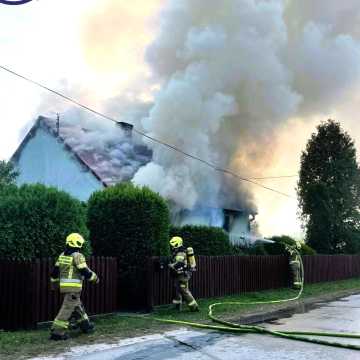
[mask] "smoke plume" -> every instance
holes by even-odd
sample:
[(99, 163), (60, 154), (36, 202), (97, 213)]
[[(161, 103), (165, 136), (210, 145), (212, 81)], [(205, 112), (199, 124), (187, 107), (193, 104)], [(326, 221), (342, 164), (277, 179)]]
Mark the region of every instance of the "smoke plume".
[[(265, 1), (253, 0), (170, 0), (159, 17), (160, 24), (159, 33), (146, 52), (146, 59), (159, 83), (163, 84), (148, 115), (142, 119), (142, 125), (148, 134), (222, 167), (231, 168), (243, 176), (256, 176), (269, 172), (278, 129), (290, 119), (300, 115), (304, 118), (327, 112), (330, 107), (334, 107), (359, 84), (360, 66), (359, 57), (360, 46), (357, 38), (344, 20), (335, 22), (338, 1), (301, 2), (301, 9), (292, 2), (276, 0)], [(166, 150), (160, 145), (147, 143), (153, 150), (153, 161), (139, 170), (133, 179), (134, 184), (148, 185), (180, 206), (190, 208), (198, 204), (216, 204), (222, 207), (255, 209), (251, 187), (172, 151)], [(356, 15), (351, 11), (355, 6), (355, 0), (348, 6), (341, 6), (343, 17)]]
[[(150, 135), (223, 168), (229, 168), (244, 177), (261, 177), (267, 175), (295, 174), (298, 170), (300, 152), (318, 121), (332, 117), (342, 122), (346, 130), (358, 129), (357, 116), (360, 69), (360, 8), (357, 0), (342, 2), (335, 0), (167, 0), (104, 0), (84, 16), (80, 35), (86, 84), (79, 79), (64, 87), (64, 92), (121, 121), (129, 122)], [(179, 208), (193, 208), (199, 205), (229, 208), (239, 208), (255, 211), (258, 205), (262, 223), (271, 229), (284, 228), (283, 223), (296, 223), (296, 202), (287, 203), (278, 195), (238, 180), (153, 142), (143, 140), (153, 153), (152, 161), (143, 167), (144, 160), (136, 159), (136, 148), (142, 140), (135, 138), (131, 141), (110, 123), (93, 118), (53, 101), (46, 101), (46, 107), (59, 112), (67, 141), (80, 152), (96, 152), (99, 148), (104, 154), (109, 148), (114, 149), (108, 161), (131, 167), (127, 175), (135, 173), (132, 182), (141, 185), (147, 185), (168, 199)], [(295, 178), (272, 182), (267, 181), (265, 185), (294, 194)], [(150, 22), (160, 6), (162, 12)], [(76, 119), (79, 126), (71, 128)], [(105, 171), (109, 163), (102, 162)], [(154, 33), (154, 26), (158, 26), (158, 33)]]

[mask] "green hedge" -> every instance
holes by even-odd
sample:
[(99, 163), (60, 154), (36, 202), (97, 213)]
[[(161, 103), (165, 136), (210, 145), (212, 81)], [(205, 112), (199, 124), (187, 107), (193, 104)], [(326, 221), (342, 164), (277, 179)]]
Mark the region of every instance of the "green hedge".
[(230, 243), (228, 234), (222, 229), (217, 227), (202, 226), (192, 225), (186, 225), (182, 227), (171, 227), (170, 232), (170, 236), (181, 236), (184, 241), (184, 245), (187, 247), (192, 246), (196, 255), (203, 255), (212, 256), (223, 255), (227, 255), (232, 253), (232, 247)]
[(134, 186), (130, 183), (122, 183), (115, 186), (93, 193), (88, 202), (88, 226), (95, 255), (118, 257), (121, 288), (127, 288), (125, 293), (120, 290), (121, 300), (127, 305), (137, 305), (126, 303), (130, 301), (139, 301), (140, 306), (139, 291), (147, 284), (140, 284), (139, 277), (144, 280), (141, 276), (147, 257), (159, 255), (165, 256), (169, 255), (168, 239), (169, 235), (169, 212), (166, 202), (156, 193), (145, 187), (141, 188)]
[[(282, 235), (284, 236), (275, 236), (270, 239), (276, 242), (273, 244), (265, 244), (264, 247), (266, 253), (270, 255), (287, 254), (287, 252), (282, 244), (287, 244), (291, 245), (295, 244), (295, 240), (292, 238), (288, 236)], [(303, 255), (315, 255), (316, 253), (314, 249), (304, 243), (303, 242), (301, 246), (300, 253)]]
[(141, 188), (136, 187), (129, 183), (124, 183), (96, 192), (90, 197), (88, 204), (88, 226), (95, 255), (119, 257), (121, 266), (130, 265), (136, 265), (143, 261), (145, 257), (159, 255), (168, 255), (169, 249), (168, 242), (169, 230), (169, 212), (166, 202), (157, 194), (145, 187)]
[[(43, 257), (56, 257), (62, 252), (65, 246), (65, 240), (67, 235), (72, 232), (79, 232), (86, 238), (88, 234), (86, 226), (86, 212), (82, 203), (64, 192), (38, 184), (36, 185), (24, 185), (18, 189), (16, 186), (7, 186), (0, 191), (0, 258), (16, 260), (26, 260)], [(84, 254), (89, 255), (91, 251), (88, 241), (84, 249)]]

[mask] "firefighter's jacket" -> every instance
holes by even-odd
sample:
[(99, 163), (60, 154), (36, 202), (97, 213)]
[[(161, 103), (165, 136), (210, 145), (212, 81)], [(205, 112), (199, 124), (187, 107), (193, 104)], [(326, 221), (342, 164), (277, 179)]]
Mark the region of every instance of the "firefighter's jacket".
[(169, 267), (173, 276), (188, 274), (196, 270), (196, 264), (194, 256), (194, 252), (191, 247), (187, 248), (182, 247), (174, 250), (170, 262)]
[(96, 274), (88, 268), (84, 255), (79, 252), (78, 249), (66, 249), (58, 258), (54, 268), (51, 275), (51, 282), (55, 283), (59, 282), (60, 292), (63, 293), (81, 292), (83, 284), (84, 279), (95, 282), (99, 280)]
[(302, 282), (303, 282), (301, 275), (301, 270), (299, 254), (292, 249), (289, 250), (289, 263), (292, 275), (292, 277), (293, 287), (298, 289), (302, 286)]

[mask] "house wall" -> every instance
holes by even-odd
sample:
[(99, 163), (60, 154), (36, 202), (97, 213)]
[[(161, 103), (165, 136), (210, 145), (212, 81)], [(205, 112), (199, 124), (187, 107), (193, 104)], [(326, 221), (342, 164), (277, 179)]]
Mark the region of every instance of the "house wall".
[(72, 153), (65, 148), (64, 144), (51, 135), (41, 127), (37, 129), (35, 136), (28, 141), (20, 153), (20, 157), (16, 160), (16, 164), (20, 172), (17, 182), (20, 185), (26, 183), (41, 183), (48, 186), (52, 186), (65, 191), (82, 201), (86, 201), (93, 192), (103, 188), (103, 184), (87, 169), (76, 159)]
[(184, 210), (174, 216), (172, 220), (172, 223), (177, 226), (190, 225), (198, 225), (213, 226), (222, 227), (224, 222), (224, 217), (223, 210), (214, 208), (199, 207), (192, 210)]
[(243, 237), (250, 234), (250, 225), (249, 216), (247, 213), (243, 213), (239, 216), (235, 216), (233, 220), (231, 226), (229, 230), (230, 239), (231, 243), (238, 245), (244, 245), (247, 241), (248, 240), (241, 238)]
[(200, 225), (221, 227), (229, 233), (230, 241), (234, 244), (243, 244), (247, 241), (241, 238), (250, 234), (250, 228), (249, 215), (246, 213), (233, 211), (230, 216), (229, 221), (229, 229), (224, 229), (225, 221), (224, 213), (223, 209), (207, 208), (196, 208), (192, 210), (185, 210), (178, 213), (172, 218), (172, 222), (175, 226), (192, 225)]

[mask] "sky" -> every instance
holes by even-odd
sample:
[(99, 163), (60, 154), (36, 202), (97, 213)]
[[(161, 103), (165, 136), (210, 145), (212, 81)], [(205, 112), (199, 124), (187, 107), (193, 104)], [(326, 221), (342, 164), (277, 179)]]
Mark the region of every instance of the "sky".
[[(176, 2), (163, 0), (35, 0), (20, 6), (0, 5), (0, 64), (77, 99), (86, 104), (116, 118), (121, 118), (122, 104), (147, 104), (155, 100), (156, 106), (148, 118), (148, 131), (160, 136), (164, 135), (155, 124), (163, 124), (160, 114), (164, 112), (162, 102), (169, 94), (175, 79), (184, 78), (189, 75), (182, 69), (193, 69), (193, 59), (205, 56), (211, 57), (212, 46), (218, 46), (216, 40), (227, 41), (216, 27), (207, 32), (196, 33), (196, 26), (208, 20), (214, 14), (188, 16), (185, 11), (196, 13), (200, 8), (201, 0), (198, 9), (189, 5), (179, 16)], [(358, 64), (360, 30), (358, 25), (360, 16), (355, 1), (351, 0), (344, 4), (331, 0), (293, 2), (289, 1), (271, 0), (268, 5), (258, 0), (240, 0), (248, 7), (249, 15), (240, 14), (244, 23), (254, 15), (254, 23), (249, 25), (261, 32), (267, 26), (275, 28), (273, 38), (264, 36), (265, 40), (260, 46), (269, 46), (269, 59), (275, 55), (281, 59), (280, 64), (275, 63), (269, 72), (276, 72), (274, 79), (285, 83), (280, 93), (289, 101), (279, 116), (265, 97), (271, 98), (274, 80), (270, 76), (256, 79), (266, 82), (269, 89), (251, 108), (251, 94), (233, 86), (234, 100), (242, 106), (247, 107), (258, 127), (250, 127), (246, 135), (246, 154), (241, 146), (226, 165), (245, 176), (254, 177), (296, 175), (299, 170), (299, 157), (311, 134), (320, 122), (329, 118), (337, 119), (359, 144), (360, 135), (357, 111), (360, 99), (358, 93), (360, 82)], [(63, 113), (70, 106), (52, 95), (0, 70), (0, 159), (8, 159), (16, 149), (24, 134), (38, 115), (55, 116), (56, 112)], [(242, 185), (253, 198), (259, 213), (257, 217), (262, 235), (288, 234), (299, 237), (303, 234), (297, 214), (296, 187), (297, 177), (258, 181), (265, 185), (289, 194), (288, 198), (253, 185)], [(185, 26), (191, 27), (184, 49), (172, 49), (170, 44), (177, 44)], [(219, 99), (225, 115), (235, 115), (235, 107), (230, 107), (231, 97)], [(239, 32), (248, 30), (231, 23), (232, 19), (224, 16), (219, 24)], [(250, 76), (237, 80), (251, 87), (255, 80)], [(250, 55), (253, 43), (249, 43), (244, 52), (244, 58), (249, 52), (251, 62), (257, 62)], [(266, 114), (274, 118), (274, 125), (265, 123)], [(263, 14), (272, 19), (273, 23), (261, 21)], [(234, 1), (224, 0), (224, 9), (231, 6)], [(266, 68), (267, 63), (259, 63), (254, 70)], [(213, 141), (212, 126), (209, 130), (209, 139)], [(170, 27), (174, 15), (178, 23)], [(217, 146), (220, 160), (222, 146)], [(208, 63), (218, 65), (215, 60), (210, 59)], [(163, 167), (164, 159), (159, 158), (159, 164)], [(280, 95), (273, 100), (283, 102)], [(282, 33), (284, 25), (287, 29), (286, 36)], [(247, 43), (244, 35), (241, 45)], [(268, 45), (271, 41), (281, 45)], [(193, 47), (200, 46), (202, 53)], [(201, 73), (191, 72), (200, 78)], [(225, 80), (226, 74), (219, 73)], [(167, 5), (167, 12), (162, 12)]]

